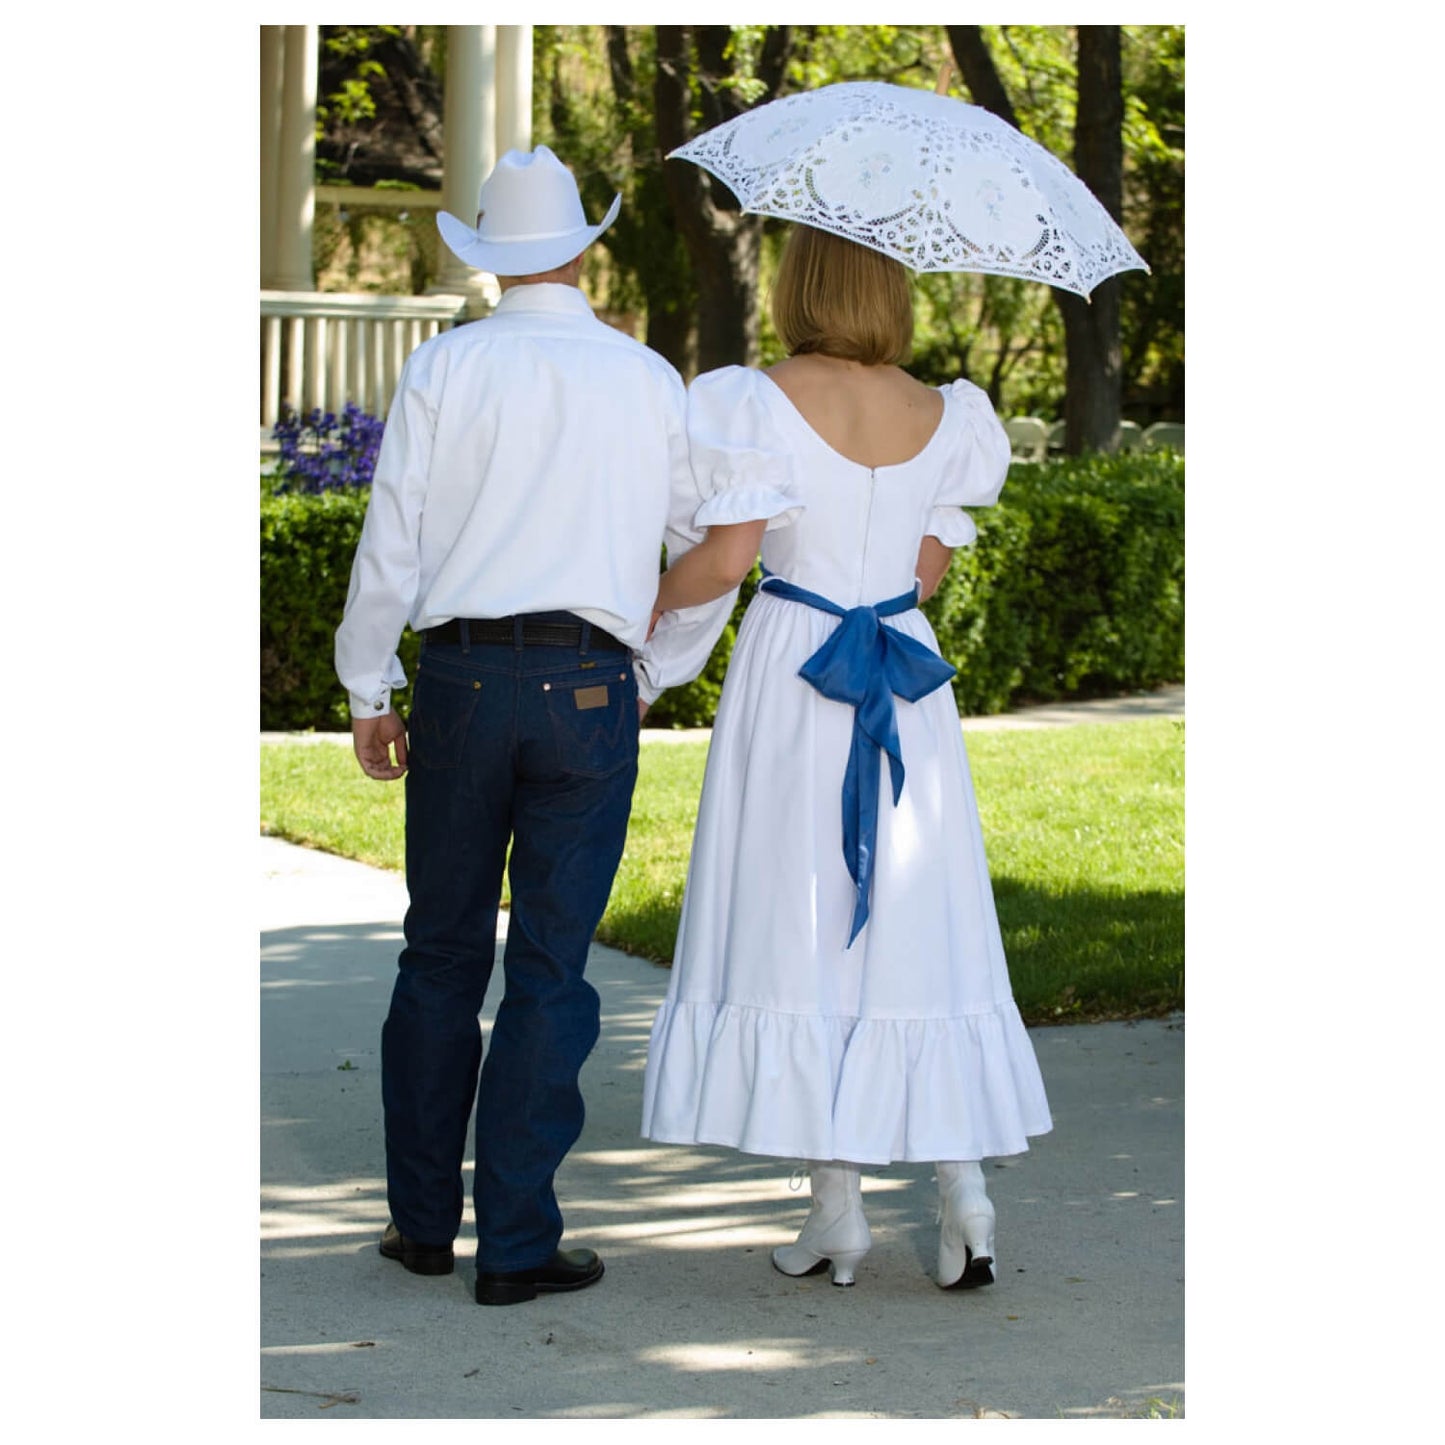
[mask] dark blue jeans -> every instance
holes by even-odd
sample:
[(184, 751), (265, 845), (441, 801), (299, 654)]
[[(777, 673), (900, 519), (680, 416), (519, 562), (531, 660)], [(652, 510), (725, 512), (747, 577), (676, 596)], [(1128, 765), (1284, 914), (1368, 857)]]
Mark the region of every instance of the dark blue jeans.
[[(581, 1132), (585, 1112), (577, 1077), (599, 1034), (599, 999), (583, 976), (590, 942), (605, 907), (622, 852), (637, 770), (638, 726), (636, 684), (629, 654), (584, 647), (424, 644), (408, 726), (406, 861), (409, 904), (397, 979), (381, 1038), (389, 1207), (400, 1232), (423, 1243), (447, 1244), (459, 1233), (463, 1206), (462, 1168), (469, 1116), (476, 1104), (474, 1199), (479, 1270), (529, 1269), (549, 1261), (562, 1236), (562, 1220), (553, 1189), (554, 1172)], [(478, 1019), (494, 964), (501, 883), (509, 845), (510, 919), (503, 961), (505, 984), (484, 1063)]]

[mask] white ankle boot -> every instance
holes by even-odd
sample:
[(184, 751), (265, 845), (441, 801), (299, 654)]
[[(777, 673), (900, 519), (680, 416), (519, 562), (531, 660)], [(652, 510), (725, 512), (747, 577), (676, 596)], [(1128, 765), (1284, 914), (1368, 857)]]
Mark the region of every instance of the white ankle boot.
[(815, 1274), (831, 1266), (832, 1284), (842, 1287), (854, 1284), (854, 1270), (871, 1246), (871, 1237), (862, 1206), (859, 1167), (838, 1162), (808, 1162), (812, 1208), (794, 1244), (774, 1249), (771, 1261), (780, 1272), (794, 1277)]
[(993, 1284), (995, 1209), (988, 1197), (981, 1165), (975, 1161), (938, 1162), (936, 1170), (940, 1193), (940, 1235), (937, 1282), (943, 1288), (974, 1288)]

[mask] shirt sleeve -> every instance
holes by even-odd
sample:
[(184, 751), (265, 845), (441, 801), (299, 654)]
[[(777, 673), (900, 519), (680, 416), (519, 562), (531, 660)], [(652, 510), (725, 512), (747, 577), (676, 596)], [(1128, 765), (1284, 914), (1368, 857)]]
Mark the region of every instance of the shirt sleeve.
[(371, 493), (352, 569), (347, 602), (335, 639), (334, 658), (337, 675), (348, 693), (352, 717), (380, 716), (391, 710), (391, 689), (406, 686), (407, 679), (396, 649), (415, 602), (419, 575), (419, 534), (436, 423), (426, 372), (433, 357), (418, 351), (405, 363), (385, 427), (373, 477)]
[(962, 378), (948, 386), (946, 404), (961, 411), (952, 445), (943, 465), (926, 532), (949, 547), (970, 545), (978, 535), (975, 522), (962, 508), (972, 506), (989, 506), (995, 504), (1004, 484), (1011, 455), (1008, 438), (984, 391)]

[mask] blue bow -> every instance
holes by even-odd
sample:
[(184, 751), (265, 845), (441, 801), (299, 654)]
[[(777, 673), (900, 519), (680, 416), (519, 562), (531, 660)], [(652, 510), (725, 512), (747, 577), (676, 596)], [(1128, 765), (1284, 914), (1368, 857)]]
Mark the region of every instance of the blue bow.
[(852, 738), (842, 792), (844, 858), (856, 892), (849, 948), (867, 920), (877, 837), (880, 750), (888, 755), (895, 807), (901, 797), (905, 774), (893, 700), (896, 694), (913, 703), (950, 681), (956, 669), (923, 644), (880, 620), (913, 609), (917, 603), (916, 589), (876, 605), (847, 608), (767, 573), (759, 590), (839, 616), (841, 623), (799, 670), (798, 675), (827, 697), (855, 708)]

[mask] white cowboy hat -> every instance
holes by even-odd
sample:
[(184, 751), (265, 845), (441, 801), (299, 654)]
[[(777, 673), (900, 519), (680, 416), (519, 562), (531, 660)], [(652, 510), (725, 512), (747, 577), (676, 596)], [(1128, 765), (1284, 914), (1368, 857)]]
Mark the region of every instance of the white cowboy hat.
[(617, 194), (600, 225), (588, 226), (574, 177), (547, 146), (538, 146), (534, 152), (509, 151), (503, 155), (481, 188), (475, 229), (444, 210), (436, 219), (442, 238), (454, 254), (467, 265), (498, 276), (524, 276), (549, 271), (575, 258), (613, 223), (620, 209), (621, 195)]

